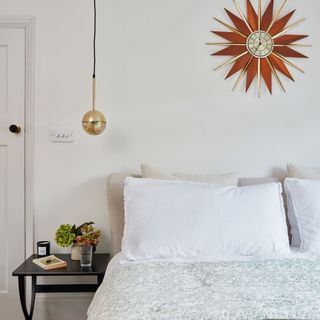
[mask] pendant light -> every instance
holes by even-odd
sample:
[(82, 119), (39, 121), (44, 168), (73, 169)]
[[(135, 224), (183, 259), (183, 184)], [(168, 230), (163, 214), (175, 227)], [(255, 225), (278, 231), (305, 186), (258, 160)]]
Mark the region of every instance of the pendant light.
[(96, 66), (96, 0), (92, 0), (94, 1), (94, 25), (93, 48), (93, 65), (92, 88), (92, 110), (88, 111), (83, 117), (82, 122), (82, 127), (88, 134), (93, 135), (99, 135), (105, 130), (106, 126), (106, 119), (104, 115), (100, 112), (96, 110), (96, 76), (95, 72)]

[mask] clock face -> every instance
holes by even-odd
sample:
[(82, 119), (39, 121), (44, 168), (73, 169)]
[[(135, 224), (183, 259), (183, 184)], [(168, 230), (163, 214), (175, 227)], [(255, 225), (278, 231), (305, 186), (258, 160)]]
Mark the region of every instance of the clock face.
[(257, 58), (264, 58), (268, 56), (272, 53), (274, 45), (273, 39), (272, 38), (267, 32), (261, 31), (257, 31), (255, 32), (254, 32), (248, 37), (246, 45), (248, 50), (250, 54)]
[(292, 58), (307, 58), (307, 56), (296, 49), (310, 47), (310, 45), (299, 41), (309, 36), (290, 32), (306, 19), (302, 19), (288, 25), (288, 23), (295, 13), (295, 10), (285, 14), (282, 12), (288, 0), (282, 0), (282, 3), (278, 9), (274, 11), (275, 0), (269, 0), (265, 10), (262, 3), (268, 1), (255, 0), (256, 9), (252, 0), (242, 0), (246, 5), (246, 13), (242, 11), (241, 7), (237, 2), (238, 0), (232, 0), (239, 15), (226, 9), (225, 10), (232, 23), (230, 24), (215, 18), (213, 18), (227, 29), (223, 31), (211, 31), (216, 35), (224, 39), (217, 42), (209, 42), (208, 45), (224, 47), (218, 51), (213, 53), (212, 56), (225, 56), (229, 58), (214, 69), (215, 70), (230, 66), (226, 79), (230, 78), (238, 73), (233, 89), (234, 91), (245, 77), (245, 89), (247, 92), (256, 79), (258, 96), (260, 97), (262, 87), (264, 82), (271, 95), (273, 91), (273, 79), (285, 93), (285, 91), (280, 74), (294, 81), (290, 68), (293, 68), (303, 73), (304, 71), (298, 66), (289, 60)]

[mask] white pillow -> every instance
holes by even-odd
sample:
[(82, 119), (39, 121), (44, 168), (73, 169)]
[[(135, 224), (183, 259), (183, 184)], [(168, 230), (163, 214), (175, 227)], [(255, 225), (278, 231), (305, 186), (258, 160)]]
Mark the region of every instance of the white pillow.
[(320, 253), (320, 181), (315, 180), (311, 180), (291, 178), (287, 178), (285, 181), (285, 188), (288, 198), (288, 206), (290, 222), (293, 228), (299, 232), (300, 246), (301, 251), (306, 252), (313, 252)]
[(290, 253), (285, 214), (281, 194), (281, 184), (277, 183), (244, 187), (221, 187), (212, 184), (144, 179), (126, 178), (124, 196), (125, 202), (125, 223), (122, 249), (124, 256), (127, 260), (137, 260), (167, 258), (179, 258), (184, 259), (216, 257), (228, 257), (257, 255), (261, 256), (270, 255), (275, 253), (286, 254)]
[(220, 185), (225, 186), (238, 186), (238, 173), (230, 173), (218, 175), (199, 175), (193, 174), (175, 173), (171, 173), (142, 163), (141, 168), (142, 177), (145, 178), (157, 179), (168, 180), (173, 180), (199, 182), (211, 183)]
[(320, 179), (320, 168), (318, 168), (306, 167), (292, 164), (288, 164), (287, 167), (288, 175), (290, 178), (309, 179)]
[[(293, 164), (289, 164), (287, 165), (288, 177), (292, 178), (305, 179), (309, 179), (313, 180), (320, 179), (320, 168), (305, 167), (303, 166)], [(292, 238), (292, 246), (296, 247), (300, 247), (301, 245), (301, 237), (300, 232), (298, 228), (297, 221), (295, 215), (292, 214), (293, 210), (291, 207), (293, 202), (289, 199), (290, 197), (289, 193), (288, 195), (287, 193), (288, 203), (288, 216), (290, 221)]]

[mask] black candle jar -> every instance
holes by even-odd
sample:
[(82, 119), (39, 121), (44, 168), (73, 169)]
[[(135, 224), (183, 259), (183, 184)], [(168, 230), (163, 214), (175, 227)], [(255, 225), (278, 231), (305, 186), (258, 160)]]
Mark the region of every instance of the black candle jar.
[(37, 242), (37, 252), (38, 258), (48, 256), (50, 255), (50, 242), (48, 241), (41, 241)]

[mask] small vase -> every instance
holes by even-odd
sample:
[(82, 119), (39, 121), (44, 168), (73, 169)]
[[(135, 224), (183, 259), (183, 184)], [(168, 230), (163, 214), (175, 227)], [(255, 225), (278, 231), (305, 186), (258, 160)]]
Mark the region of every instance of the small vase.
[(71, 249), (71, 260), (76, 260), (74, 261), (80, 260), (80, 253), (79, 246), (75, 244), (72, 244)]

